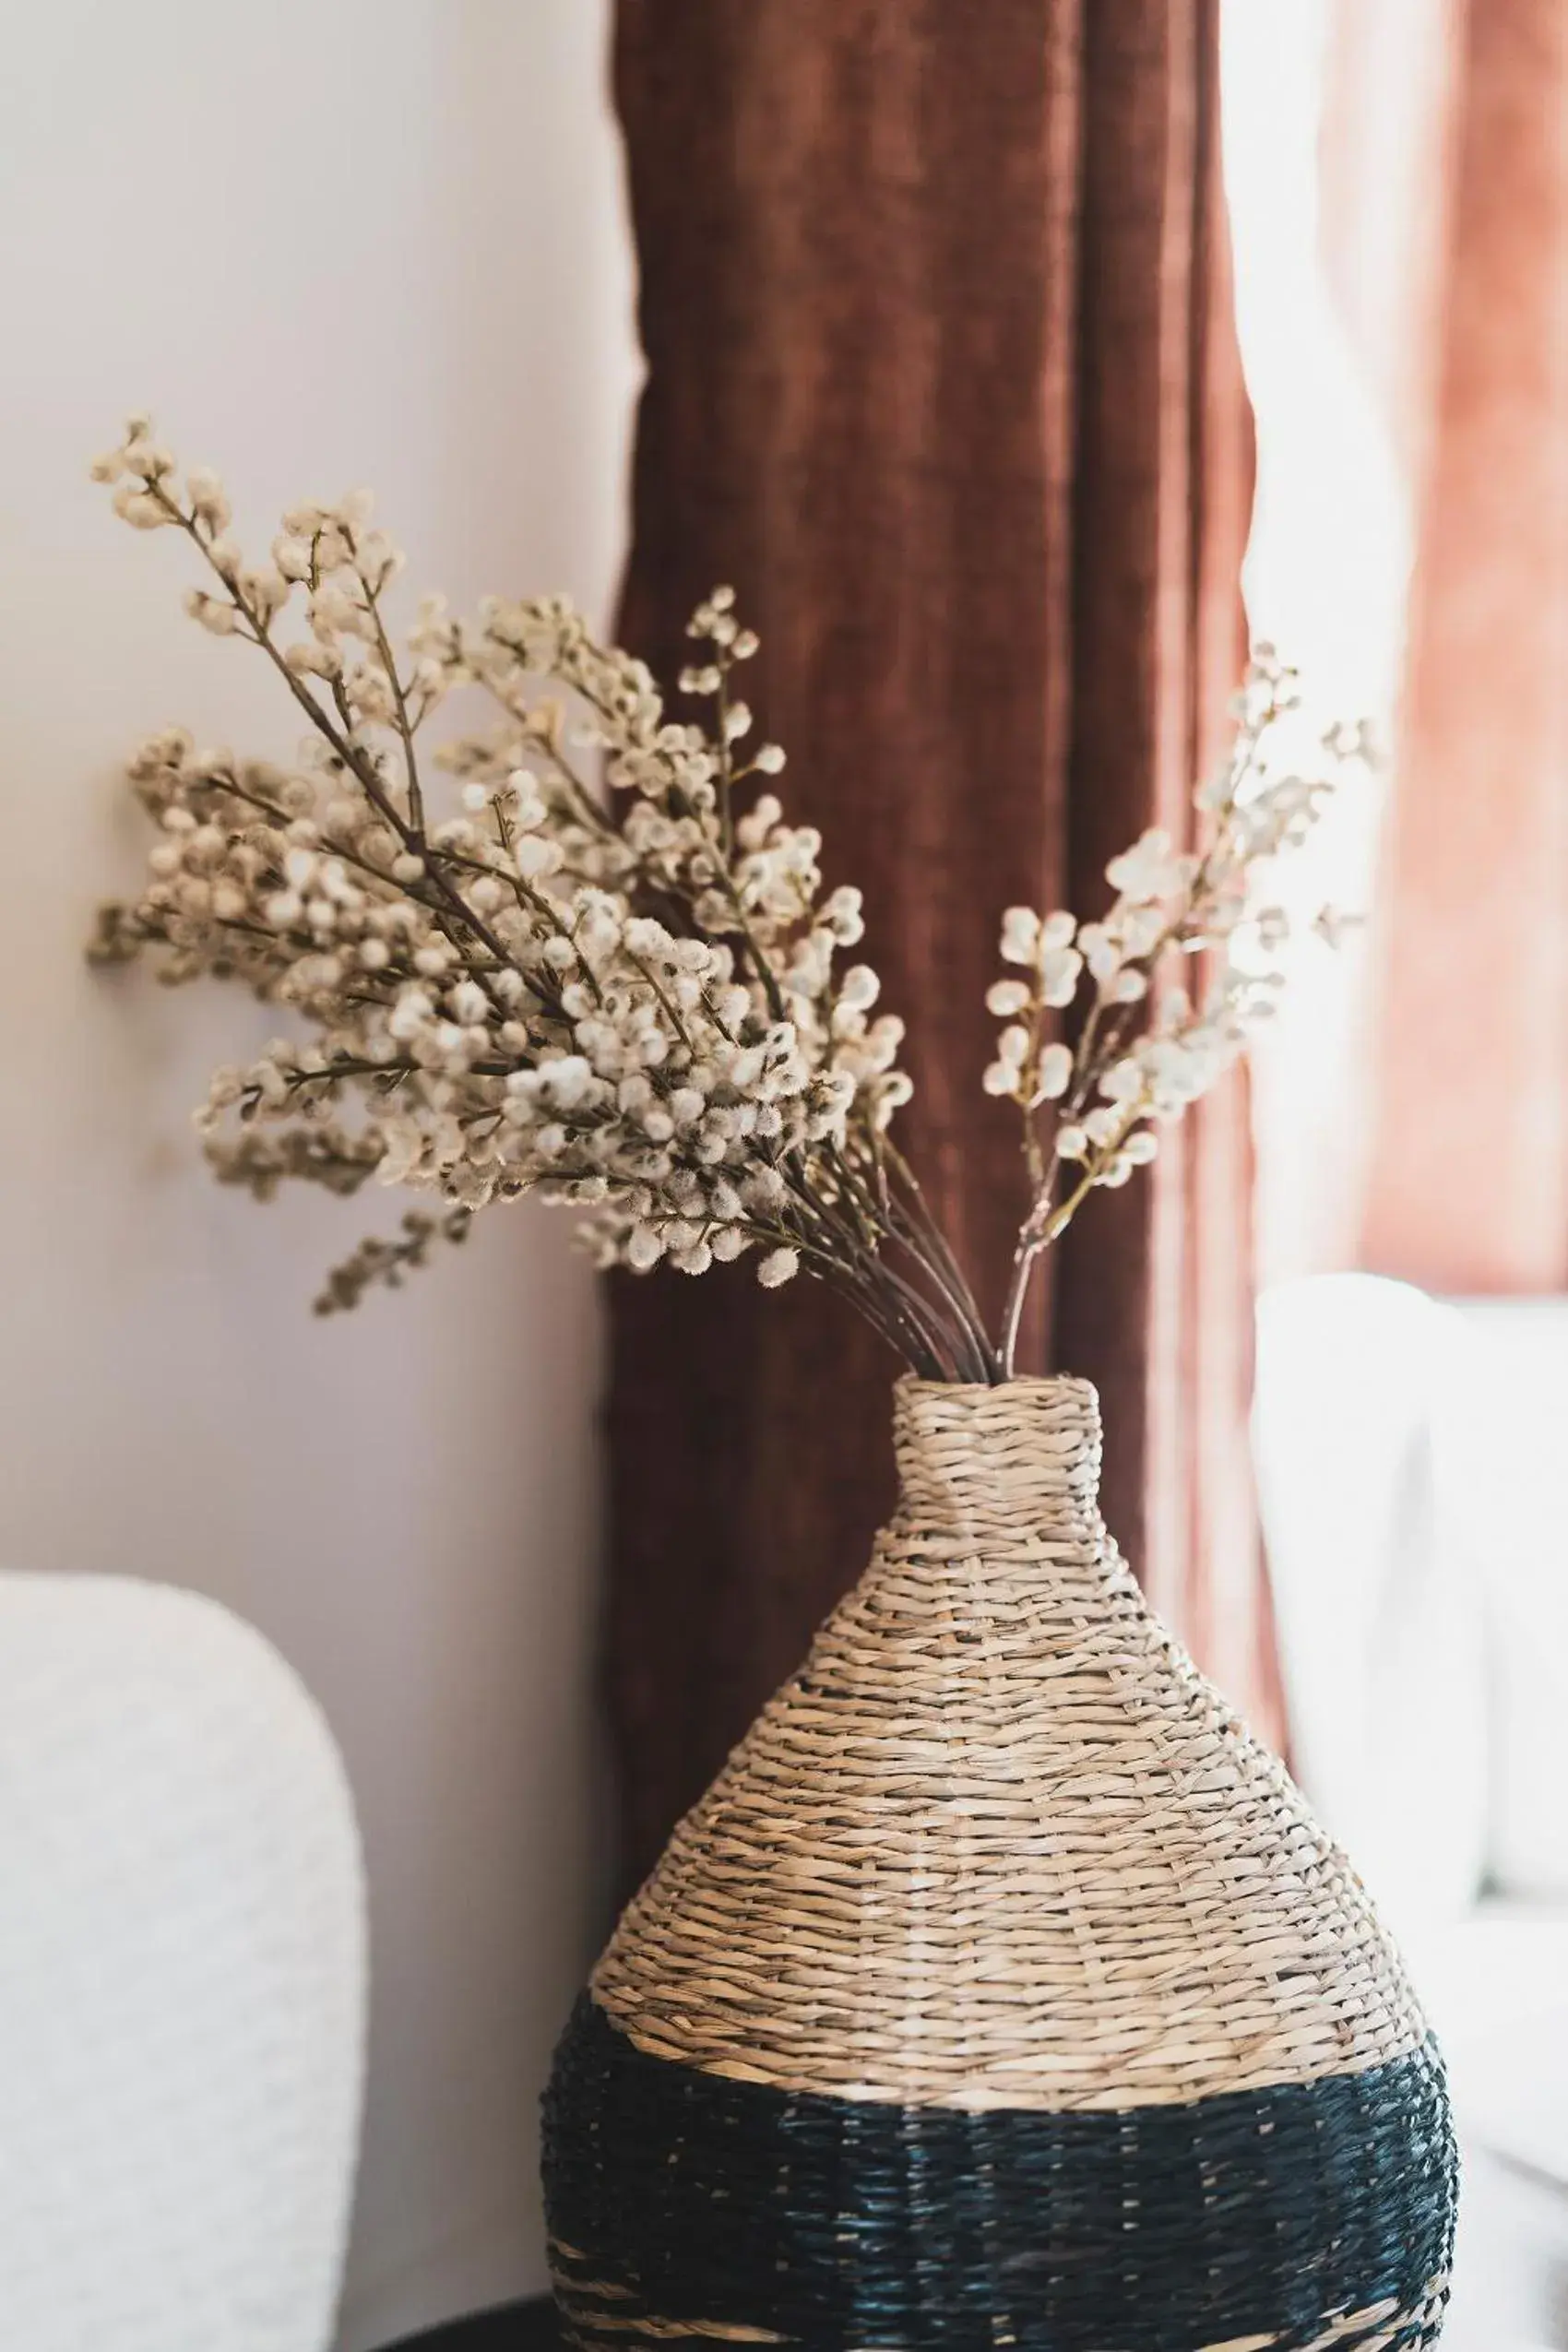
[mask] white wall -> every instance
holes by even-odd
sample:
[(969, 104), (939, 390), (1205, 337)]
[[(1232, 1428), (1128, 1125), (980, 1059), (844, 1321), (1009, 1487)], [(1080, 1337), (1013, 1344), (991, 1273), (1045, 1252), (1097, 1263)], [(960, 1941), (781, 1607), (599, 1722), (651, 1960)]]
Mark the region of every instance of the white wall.
[(115, 523), (83, 466), (144, 403), (184, 458), (216, 463), (236, 495), (239, 536), (259, 545), (281, 504), (370, 481), (422, 588), (568, 587), (602, 613), (620, 559), (624, 454), (636, 367), (618, 155), (603, 91), (605, 11), (595, 0), (280, 0), (250, 9), (197, 0), (7, 7), (0, 100), (0, 775), (4, 1089), (0, 1096), (0, 1559), (11, 1566), (130, 1571), (197, 1586), (230, 1603), (276, 1639), (323, 1703), (349, 1761), (369, 1856), (374, 1978), (368, 2121), (342, 2340), (357, 2348), (541, 2282), (533, 2108), (550, 2042), (601, 1922), (592, 1696), (597, 1335), (589, 1279), (543, 1213), (505, 1210), (410, 1291), (325, 1325), (305, 1312), (318, 1272), (397, 1205), (301, 1200), (264, 1209), (209, 1184), (187, 1123), (208, 1067), (258, 1032), (254, 1010), (210, 989), (170, 998), (138, 974), (89, 975), (78, 954), (96, 898), (134, 883), (144, 837), (116, 775), (128, 745), (174, 718), (204, 738), (276, 753), (295, 739), (268, 679), (182, 617), (183, 550)]

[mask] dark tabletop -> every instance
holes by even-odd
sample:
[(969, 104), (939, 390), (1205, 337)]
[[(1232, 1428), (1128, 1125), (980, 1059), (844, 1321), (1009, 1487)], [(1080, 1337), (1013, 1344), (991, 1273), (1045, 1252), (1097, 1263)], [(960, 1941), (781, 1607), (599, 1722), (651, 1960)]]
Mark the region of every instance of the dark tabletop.
[(532, 2300), (507, 2306), (451, 2322), (395, 2346), (386, 2346), (386, 2352), (557, 2352), (560, 2341), (554, 2323), (552, 2309), (548, 2300)]

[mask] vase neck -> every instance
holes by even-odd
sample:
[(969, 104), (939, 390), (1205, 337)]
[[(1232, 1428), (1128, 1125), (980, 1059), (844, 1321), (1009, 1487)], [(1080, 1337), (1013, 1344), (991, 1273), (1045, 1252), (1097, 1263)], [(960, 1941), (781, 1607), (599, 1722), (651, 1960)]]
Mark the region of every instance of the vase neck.
[(1101, 1449), (1099, 1401), (1091, 1384), (1075, 1378), (1020, 1379), (994, 1387), (942, 1384), (907, 1377), (897, 1384), (895, 1414), (895, 1444), (900, 1488), (899, 1523), (946, 1548), (949, 1541), (977, 1554), (1039, 1550), (1051, 1540), (1095, 1543), (1104, 1535), (1098, 1503)]

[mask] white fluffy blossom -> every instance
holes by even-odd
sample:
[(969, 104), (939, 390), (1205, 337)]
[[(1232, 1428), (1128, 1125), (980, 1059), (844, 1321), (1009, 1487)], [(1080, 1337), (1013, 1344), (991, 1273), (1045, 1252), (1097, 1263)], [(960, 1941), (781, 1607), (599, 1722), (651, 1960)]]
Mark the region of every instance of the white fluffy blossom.
[[(1205, 837), (1190, 849), (1153, 828), (1107, 868), (1111, 902), (1081, 925), (1069, 910), (1006, 909), (988, 1008), (1003, 1026), (981, 1084), (1020, 1114), (1029, 1185), (1002, 1338), (992, 1339), (889, 1131), (912, 1086), (898, 1063), (904, 1031), (869, 963), (844, 961), (866, 931), (860, 891), (823, 885), (823, 839), (770, 790), (784, 752), (760, 742), (732, 674), (758, 647), (722, 586), (696, 609), (681, 690), (707, 707), (701, 722), (671, 717), (647, 666), (598, 638), (567, 598), (489, 599), (468, 619), (429, 595), (398, 624), (387, 604), (403, 563), (363, 492), (289, 508), (261, 562), (234, 542), (229, 494), (209, 468), (184, 474), (141, 416), (92, 469), (128, 525), (182, 533), (203, 568), (186, 606), (198, 625), (268, 663), (307, 731), (295, 758), (273, 765), (166, 730), (135, 755), (129, 776), (157, 831), (141, 896), (103, 914), (96, 952), (112, 960), (155, 949), (165, 981), (230, 978), (285, 1016), (288, 1029), (248, 1063), (217, 1071), (197, 1122), (218, 1177), (267, 1198), (287, 1179), (352, 1195), (374, 1181), (433, 1195), (392, 1240), (368, 1241), (333, 1275), (319, 1304), (331, 1311), (403, 1276), (491, 1203), (529, 1193), (576, 1209), (600, 1264), (697, 1276), (750, 1253), (766, 1288), (809, 1269), (835, 1283), (926, 1376), (980, 1381), (1007, 1376), (1028, 1268), (1093, 1186), (1119, 1187), (1158, 1152), (1158, 1131), (1214, 1083), (1271, 1006), (1286, 926), (1267, 868), (1310, 830), (1333, 778), (1275, 758), (1273, 723), (1294, 701), (1289, 677), (1265, 652), (1247, 677), (1231, 758), (1198, 796)], [(425, 751), (431, 720), (460, 691), (487, 706), (486, 722)], [(1331, 767), (1365, 752), (1360, 737), (1337, 733), (1325, 745)], [(1177, 967), (1203, 975), (1189, 995)]]
[[(1150, 828), (1105, 869), (1114, 897), (1104, 912), (1078, 925), (1071, 914), (1013, 907), (1004, 915), (998, 952), (1011, 972), (991, 985), (985, 1003), (1004, 1025), (981, 1085), (1021, 1107), (1036, 1197), (1024, 1230), (1003, 1355), (1008, 1360), (1030, 1259), (1059, 1234), (1089, 1187), (1119, 1187), (1158, 1153), (1158, 1131), (1212, 1087), (1243, 1051), (1251, 1028), (1272, 1013), (1290, 924), (1273, 894), (1273, 861), (1305, 838), (1343, 768), (1368, 756), (1363, 731), (1332, 730), (1306, 774), (1291, 758), (1289, 716), (1300, 708), (1294, 680), (1266, 648), (1260, 647), (1237, 703), (1238, 731), (1222, 772), (1196, 792), (1200, 837), (1190, 849), (1177, 845), (1165, 828)], [(1172, 974), (1195, 961), (1207, 984), (1196, 1006)], [(1326, 909), (1313, 927), (1332, 940), (1339, 926)], [(1049, 1105), (1053, 1123), (1042, 1137), (1036, 1122)]]
[[(280, 768), (200, 747), (177, 729), (143, 746), (130, 777), (159, 831), (141, 897), (106, 914), (99, 950), (113, 956), (157, 945), (165, 979), (229, 976), (295, 1016), (297, 1035), (216, 1082), (198, 1121), (219, 1176), (267, 1194), (287, 1175), (353, 1193), (372, 1178), (434, 1192), (462, 1214), (527, 1191), (578, 1209), (600, 1263), (697, 1273), (754, 1250), (769, 1286), (789, 1278), (854, 1187), (881, 1216), (881, 1136), (910, 1088), (896, 1063), (903, 1025), (879, 1011), (875, 971), (838, 960), (864, 930), (857, 890), (822, 891), (819, 837), (756, 785), (784, 764), (774, 745), (742, 759), (751, 713), (728, 690), (732, 665), (756, 650), (726, 590), (714, 593), (693, 623), (708, 649), (683, 682), (715, 704), (710, 727), (672, 721), (645, 665), (598, 640), (564, 597), (487, 601), (472, 623), (425, 599), (400, 646), (382, 605), (402, 557), (372, 525), (368, 494), (291, 508), (260, 567), (227, 540), (231, 502), (208, 469), (181, 476), (142, 420), (96, 469), (128, 520), (183, 530), (207, 564), (187, 608), (205, 629), (254, 645), (287, 673), (314, 729), (296, 763)], [(496, 714), (487, 732), (448, 742), (427, 761), (415, 739), (452, 691), (477, 684)], [(420, 1253), (359, 1255), (364, 1281), (415, 1264), (438, 1224), (419, 1229)], [(453, 808), (431, 805), (427, 766), (454, 778)]]

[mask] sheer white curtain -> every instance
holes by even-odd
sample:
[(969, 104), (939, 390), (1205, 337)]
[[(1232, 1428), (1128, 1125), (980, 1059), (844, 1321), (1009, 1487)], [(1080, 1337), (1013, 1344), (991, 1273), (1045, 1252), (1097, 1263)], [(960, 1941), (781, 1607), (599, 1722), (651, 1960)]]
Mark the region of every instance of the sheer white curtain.
[[(1448, 0), (1224, 0), (1221, 27), (1224, 141), (1243, 362), (1256, 421), (1259, 481), (1244, 584), (1250, 625), (1298, 667), (1315, 719), (1371, 719), (1385, 749), (1392, 745), (1404, 667), (1418, 496), (1425, 454), (1409, 423), (1426, 410), (1414, 387), (1431, 363), (1434, 194), (1440, 191)], [(1313, 943), (1299, 949), (1280, 1018), (1254, 1057), (1261, 1280), (1357, 1263), (1368, 1120), (1370, 1007), (1379, 938), (1369, 922), (1333, 954)], [(1285, 883), (1303, 914), (1326, 902), (1358, 918), (1374, 908), (1386, 784), (1375, 778), (1342, 798)], [(1375, 121), (1360, 113), (1375, 92)]]

